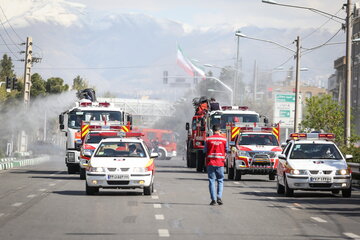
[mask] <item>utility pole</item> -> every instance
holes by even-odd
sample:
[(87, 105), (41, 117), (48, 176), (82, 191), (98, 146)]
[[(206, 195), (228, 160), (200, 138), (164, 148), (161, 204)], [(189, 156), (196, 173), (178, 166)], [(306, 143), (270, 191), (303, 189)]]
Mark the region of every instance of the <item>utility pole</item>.
[(345, 125), (344, 138), (346, 146), (349, 147), (350, 143), (351, 131), (351, 86), (352, 88), (351, 82), (352, 84), (351, 77), (351, 55), (352, 33), (352, 11), (351, 0), (347, 0), (347, 6), (346, 27), (346, 71), (345, 92)]
[[(25, 115), (29, 107), (30, 99), (31, 78), (32, 57), (32, 39), (31, 37), (27, 37), (26, 45), (25, 58), (24, 80), (24, 111)], [(25, 130), (21, 130), (20, 134), (19, 149), (18, 147), (19, 152), (25, 152), (27, 151), (28, 139)]]
[(295, 108), (294, 127), (294, 132), (298, 132), (299, 130), (299, 117), (300, 113), (299, 102), (299, 89), (300, 71), (300, 54), (301, 56), (300, 49), (300, 37), (298, 36), (296, 40), (296, 70), (295, 89)]
[(258, 69), (256, 60), (255, 59), (254, 68), (253, 83), (254, 84), (253, 89), (253, 104), (256, 104), (257, 94), (257, 87)]
[(235, 71), (233, 83), (233, 98), (232, 100), (233, 104), (237, 105), (238, 104), (237, 99), (237, 86), (238, 82), (239, 62), (239, 41), (240, 37), (236, 34), (242, 32), (239, 30), (237, 30), (235, 34), (236, 37), (237, 35), (237, 51), (236, 58)]

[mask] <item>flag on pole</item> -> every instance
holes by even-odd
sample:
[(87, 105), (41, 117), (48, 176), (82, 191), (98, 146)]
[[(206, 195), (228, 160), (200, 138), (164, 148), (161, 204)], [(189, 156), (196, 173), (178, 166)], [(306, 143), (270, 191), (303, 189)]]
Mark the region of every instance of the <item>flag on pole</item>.
[(198, 66), (192, 61), (186, 57), (183, 53), (181, 49), (178, 44), (177, 49), (177, 64), (178, 64), (191, 76), (198, 76), (204, 78), (206, 78), (205, 72), (202, 68)]

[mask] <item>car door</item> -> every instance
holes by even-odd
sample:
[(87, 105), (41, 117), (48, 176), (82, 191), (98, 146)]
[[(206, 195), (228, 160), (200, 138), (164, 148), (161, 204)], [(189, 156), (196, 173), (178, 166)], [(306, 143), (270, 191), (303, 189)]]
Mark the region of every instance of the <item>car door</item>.
[(287, 160), (290, 153), (291, 147), (292, 149), (293, 144), (291, 141), (285, 148), (282, 153), (282, 154), (286, 156), (286, 159), (280, 159), (279, 157), (279, 162), (277, 170), (277, 175), (280, 183), (283, 184), (284, 184), (284, 179), (286, 167)]

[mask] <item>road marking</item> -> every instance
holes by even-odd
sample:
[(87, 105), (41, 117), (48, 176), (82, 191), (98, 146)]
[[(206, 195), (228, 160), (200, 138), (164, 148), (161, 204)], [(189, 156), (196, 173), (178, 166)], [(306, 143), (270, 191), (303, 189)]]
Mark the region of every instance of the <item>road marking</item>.
[(315, 221), (323, 223), (327, 222), (327, 221), (321, 218), (317, 217), (311, 217), (311, 219), (315, 220)]
[(154, 189), (154, 193), (158, 192), (156, 191), (158, 190)]
[(5, 215), (4, 213), (0, 213), (0, 217), (1, 217)]
[(262, 191), (256, 190), (253, 192), (260, 193)]
[(276, 198), (274, 197), (266, 197), (271, 200), (276, 200)]
[(35, 194), (31, 194), (26, 196), (28, 197), (26, 198), (33, 198), (37, 196)]
[(21, 206), (22, 205), (24, 204), (20, 202), (18, 202), (13, 204), (12, 205), (12, 206), (17, 207)]
[(168, 230), (166, 229), (158, 229), (159, 238), (160, 237), (170, 237), (170, 234)]
[(153, 204), (154, 208), (161, 208), (162, 207), (161, 204)]
[(301, 209), (291, 206), (288, 207), (292, 210), (299, 210)]
[(159, 199), (159, 196), (154, 195), (150, 197), (152, 197), (152, 199)]
[(348, 237), (351, 238), (356, 239), (360, 239), (360, 236), (352, 233), (344, 232), (343, 234)]
[(48, 189), (40, 189), (38, 191), (44, 192)]
[(235, 184), (241, 184), (238, 182), (232, 182)]
[(50, 183), (49, 186), (55, 186), (57, 184), (53, 183)]
[(165, 219), (164, 215), (160, 214), (156, 215), (155, 214), (155, 219), (158, 220), (164, 220)]

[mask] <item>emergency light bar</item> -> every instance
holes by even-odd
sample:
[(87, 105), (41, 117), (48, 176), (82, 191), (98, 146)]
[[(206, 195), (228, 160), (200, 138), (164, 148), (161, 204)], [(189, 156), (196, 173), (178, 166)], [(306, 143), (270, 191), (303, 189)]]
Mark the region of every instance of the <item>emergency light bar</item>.
[(222, 110), (241, 110), (245, 111), (249, 109), (247, 106), (222, 106), (222, 108), (221, 106)]
[(291, 135), (290, 133), (290, 138), (293, 139), (320, 139), (331, 140), (335, 139), (335, 135), (331, 133), (292, 133)]
[(240, 131), (243, 132), (254, 132), (258, 131), (265, 132), (272, 132), (273, 130), (273, 128), (269, 127), (240, 127)]
[(89, 106), (96, 107), (109, 107), (111, 104), (107, 102), (101, 102), (97, 103), (89, 102), (81, 102), (78, 104), (82, 107), (91, 107)]

